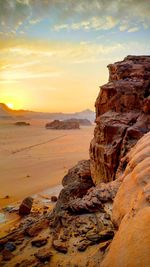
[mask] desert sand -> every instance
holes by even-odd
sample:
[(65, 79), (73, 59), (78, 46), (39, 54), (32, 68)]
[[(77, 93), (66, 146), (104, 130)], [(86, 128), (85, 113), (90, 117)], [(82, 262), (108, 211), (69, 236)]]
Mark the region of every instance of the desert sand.
[(44, 126), (47, 121), (41, 120), (29, 120), (31, 126), (23, 126), (21, 127), (13, 125), (14, 121), (1, 121), (0, 124), (0, 206), (2, 207), (9, 203), (17, 201), (25, 197), (42, 191), (46, 189), (61, 184), (62, 177), (68, 172), (66, 171), (80, 160), (89, 158), (89, 143), (92, 138), (94, 126), (83, 127), (79, 130), (47, 130)]

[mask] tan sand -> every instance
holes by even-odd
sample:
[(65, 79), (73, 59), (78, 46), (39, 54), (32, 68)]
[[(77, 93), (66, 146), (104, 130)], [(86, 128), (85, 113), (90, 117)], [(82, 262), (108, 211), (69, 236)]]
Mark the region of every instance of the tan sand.
[[(47, 121), (39, 120), (30, 121), (31, 126), (23, 126), (21, 127), (13, 125), (12, 122), (0, 122), (0, 205), (1, 207), (30, 195), (37, 193), (43, 190), (61, 183), (62, 177), (66, 174), (68, 169), (74, 165), (77, 161), (89, 158), (89, 143), (93, 135), (94, 126), (87, 127), (83, 127), (79, 130), (46, 130), (44, 126)], [(5, 198), (5, 196), (9, 196), (9, 198)]]

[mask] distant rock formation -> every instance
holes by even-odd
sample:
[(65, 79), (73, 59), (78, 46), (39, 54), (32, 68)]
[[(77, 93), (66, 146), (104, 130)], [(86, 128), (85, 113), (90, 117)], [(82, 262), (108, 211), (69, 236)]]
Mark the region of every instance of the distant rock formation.
[(53, 129), (64, 130), (62, 129), (66, 130), (73, 129), (78, 129), (80, 128), (79, 123), (80, 122), (74, 121), (63, 121), (55, 120), (51, 122), (46, 124), (46, 126), (45, 124), (46, 129)]
[(78, 122), (80, 125), (85, 126), (91, 126), (92, 124), (90, 120), (86, 119), (80, 119), (73, 118), (65, 120), (65, 122)]
[(20, 122), (15, 122), (14, 125), (19, 126), (30, 126), (30, 123), (29, 123), (22, 121), (18, 121)]
[(121, 160), (126, 154), (144, 134), (150, 130), (150, 86), (150, 56), (127, 56), (124, 60), (108, 66), (109, 70), (109, 82), (101, 87), (100, 92), (96, 101), (96, 125), (93, 139), (90, 146), (91, 170), (93, 180), (97, 185), (101, 182), (108, 182), (113, 180), (125, 169), (125, 162), (123, 166)]

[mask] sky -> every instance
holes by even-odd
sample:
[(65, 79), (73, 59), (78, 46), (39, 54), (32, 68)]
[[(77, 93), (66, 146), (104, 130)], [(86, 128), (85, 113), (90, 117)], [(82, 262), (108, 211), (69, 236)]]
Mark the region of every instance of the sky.
[(99, 87), (108, 81), (108, 72), (107, 65), (123, 59), (126, 55), (139, 55), (150, 54), (150, 0), (58, 0), (0, 0), (0, 102), (5, 103), (15, 109), (25, 109), (38, 111), (61, 112), (71, 112), (80, 111), (88, 108), (94, 110), (94, 104), (99, 91)]

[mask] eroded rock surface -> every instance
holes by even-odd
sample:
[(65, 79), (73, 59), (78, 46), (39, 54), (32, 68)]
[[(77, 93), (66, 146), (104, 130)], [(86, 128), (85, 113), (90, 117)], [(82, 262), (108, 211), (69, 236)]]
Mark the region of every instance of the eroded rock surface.
[(127, 156), (129, 162), (124, 173), (123, 177), (123, 181), (118, 192), (114, 201), (113, 210), (113, 214), (112, 219), (115, 225), (119, 228), (111, 245), (110, 249), (103, 262), (100, 266), (103, 267), (110, 267), (108, 266), (117, 267), (125, 267), (129, 266), (136, 267), (146, 267), (150, 266), (150, 198), (150, 133), (148, 133), (142, 137), (136, 145)]
[(122, 164), (121, 160), (131, 148), (144, 134), (150, 130), (150, 75), (150, 56), (128, 56), (122, 61), (108, 66), (109, 70), (109, 82), (101, 87), (100, 92), (96, 101), (96, 125), (93, 139), (90, 146), (91, 168), (92, 177), (95, 184), (99, 184), (101, 182), (108, 182), (116, 179), (125, 168), (125, 162)]

